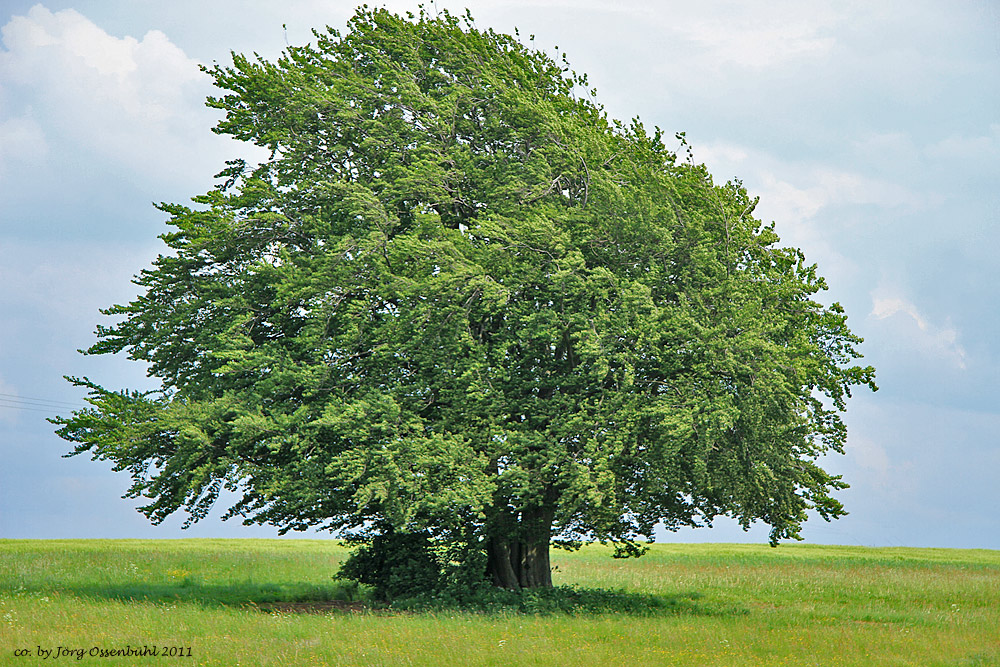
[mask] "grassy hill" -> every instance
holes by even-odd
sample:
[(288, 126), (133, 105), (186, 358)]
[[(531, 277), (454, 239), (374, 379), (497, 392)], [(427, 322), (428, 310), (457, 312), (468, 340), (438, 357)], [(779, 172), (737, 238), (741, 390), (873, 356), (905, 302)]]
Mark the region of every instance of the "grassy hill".
[(56, 658), (79, 665), (169, 664), (198, 665), (448, 665), (588, 665), (867, 665), (972, 666), (1000, 665), (1000, 551), (783, 545), (775, 549), (754, 545), (655, 544), (645, 557), (626, 561), (611, 559), (610, 550), (595, 545), (574, 553), (555, 552), (555, 583), (652, 595), (668, 602), (659, 613), (524, 614), (408, 613), (361, 609), (356, 592), (331, 579), (346, 551), (332, 540), (0, 540), (0, 665), (34, 665)]

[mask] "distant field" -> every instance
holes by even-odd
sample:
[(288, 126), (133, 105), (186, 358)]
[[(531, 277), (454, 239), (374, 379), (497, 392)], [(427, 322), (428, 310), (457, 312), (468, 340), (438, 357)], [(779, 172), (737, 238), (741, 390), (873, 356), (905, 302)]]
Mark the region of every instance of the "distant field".
[[(99, 665), (414, 665), (458, 667), (464, 665), (617, 666), (634, 664), (684, 666), (852, 665), (977, 666), (1000, 665), (1000, 551), (782, 545), (776, 549), (753, 545), (654, 545), (645, 557), (631, 561), (612, 560), (609, 549), (590, 547), (575, 553), (555, 552), (556, 583), (629, 590), (690, 601), (678, 613), (661, 616), (552, 616), (374, 613), (345, 610), (310, 615), (259, 610), (272, 603), (345, 598), (345, 592), (330, 578), (346, 552), (336, 542), (316, 540), (0, 540), (0, 665), (68, 664)], [(144, 649), (159, 656), (87, 655), (91, 652)], [(52, 652), (49, 659), (40, 658), (38, 648)]]

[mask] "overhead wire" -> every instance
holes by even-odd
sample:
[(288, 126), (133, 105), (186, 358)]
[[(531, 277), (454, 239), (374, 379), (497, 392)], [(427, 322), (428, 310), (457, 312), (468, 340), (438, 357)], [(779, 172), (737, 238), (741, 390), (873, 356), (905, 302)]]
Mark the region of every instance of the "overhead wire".
[(0, 392), (0, 408), (51, 413), (55, 411), (65, 410), (68, 408), (77, 410), (86, 408), (87, 406), (81, 403), (75, 403), (63, 401), (32, 397), (26, 397), (14, 394)]

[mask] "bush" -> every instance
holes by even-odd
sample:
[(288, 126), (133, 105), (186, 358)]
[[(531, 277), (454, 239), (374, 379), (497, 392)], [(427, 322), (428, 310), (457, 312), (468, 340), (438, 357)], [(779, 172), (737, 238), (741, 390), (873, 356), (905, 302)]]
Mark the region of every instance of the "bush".
[(337, 576), (371, 586), (377, 599), (390, 600), (438, 591), (442, 585), (442, 569), (431, 541), (425, 533), (408, 533), (388, 531), (365, 539), (355, 538), (360, 544), (341, 566)]

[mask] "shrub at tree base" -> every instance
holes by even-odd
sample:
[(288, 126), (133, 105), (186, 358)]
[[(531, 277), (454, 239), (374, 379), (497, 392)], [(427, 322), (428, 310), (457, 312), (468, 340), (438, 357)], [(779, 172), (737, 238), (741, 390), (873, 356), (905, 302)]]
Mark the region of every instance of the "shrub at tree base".
[(753, 218), (755, 203), (738, 181), (716, 186), (704, 167), (677, 158), (654, 131), (608, 119), (582, 77), (538, 50), (449, 14), (401, 18), (383, 10), (360, 9), (344, 32), (316, 33), (316, 44), (289, 48), (276, 63), (234, 54), (232, 65), (206, 68), (222, 93), (208, 103), (226, 114), (214, 130), (271, 150), (262, 165), (229, 162), (218, 185), (193, 205), (160, 204), (174, 230), (161, 236), (170, 249), (135, 279), (144, 292), (133, 302), (103, 311), (116, 322), (99, 328), (89, 354), (125, 353), (161, 384), (155, 392), (111, 391), (85, 378), (71, 380), (89, 391), (90, 408), (53, 420), (61, 437), (134, 478), (128, 495), (149, 500), (140, 510), (155, 523), (182, 508), (193, 522), (204, 517), (224, 490), (237, 494), (227, 516), (295, 531), (312, 527), (370, 537), (350, 568), (364, 582), (370, 566), (387, 596), (401, 586), (394, 544), (431, 545), (432, 559), (417, 555), (405, 566), (421, 587), (441, 576), (513, 589), (550, 587), (549, 547), (595, 540), (617, 543), (621, 555), (635, 555), (654, 529), (703, 524), (720, 515), (770, 524), (772, 542), (797, 536), (810, 508), (827, 520), (845, 513), (830, 493), (847, 485), (815, 464), (819, 456), (846, 444), (842, 412), (853, 385), (874, 385), (874, 369), (852, 365), (860, 356), (842, 308), (813, 300), (826, 284), (798, 250), (780, 247), (773, 227)]
[(408, 597), (424, 592), (440, 590), (442, 586), (441, 567), (439, 561), (433, 556), (431, 540), (423, 533), (398, 533), (389, 529), (365, 542), (353, 552), (339, 570), (338, 576), (372, 586), (374, 596), (382, 601)]

